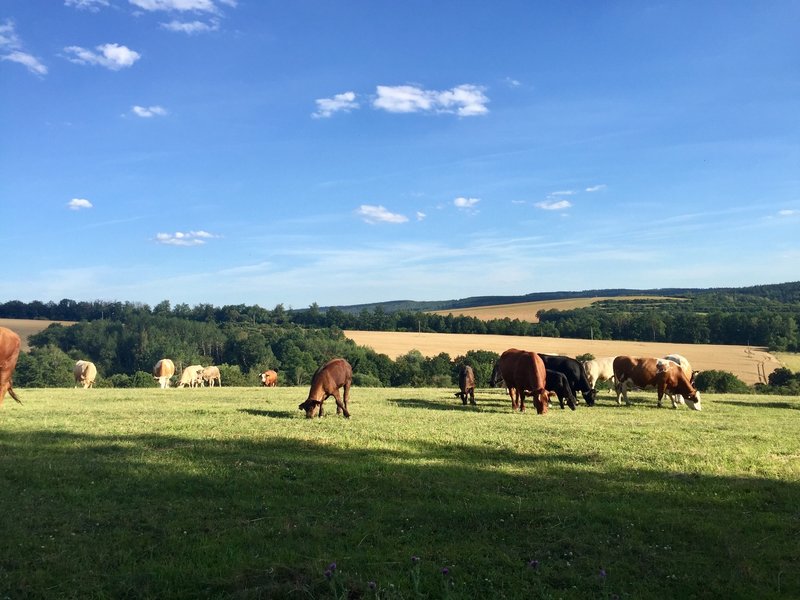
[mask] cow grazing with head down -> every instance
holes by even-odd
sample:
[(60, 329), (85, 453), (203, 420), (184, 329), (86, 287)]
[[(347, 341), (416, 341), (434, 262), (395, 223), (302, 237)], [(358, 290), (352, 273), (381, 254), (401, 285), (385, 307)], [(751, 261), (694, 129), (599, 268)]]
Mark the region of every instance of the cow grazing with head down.
[(605, 381), (609, 382), (613, 385), (615, 381), (614, 379), (613, 362), (615, 357), (605, 357), (582, 362), (583, 369), (586, 375), (588, 383), (592, 389), (596, 389), (598, 383)]
[(202, 369), (201, 376), (202, 381), (207, 385), (214, 388), (215, 382), (217, 386), (221, 387), (221, 376), (219, 368), (216, 366), (209, 366)]
[(564, 409), (564, 399), (571, 409), (575, 411), (577, 400), (566, 377), (563, 373), (546, 368), (546, 388), (550, 393), (554, 393), (557, 397), (559, 401), (560, 408)]
[(202, 385), (202, 377), (203, 367), (200, 365), (191, 365), (183, 369), (180, 379), (176, 387), (189, 387), (193, 388)]
[[(350, 418), (350, 413), (348, 409), (349, 393), (352, 382), (352, 367), (345, 359), (336, 358), (321, 366), (313, 375), (307, 400), (299, 405), (298, 409), (306, 411), (306, 418), (323, 417), (323, 401), (333, 395), (337, 405), (337, 414), (343, 414), (345, 418)], [(343, 388), (343, 397), (340, 397), (339, 388)]]
[[(538, 414), (546, 414), (548, 407), (548, 395), (546, 389), (546, 372), (544, 364), (540, 356), (536, 353), (514, 349), (507, 349), (500, 357), (497, 364), (497, 377), (501, 378), (508, 390), (512, 400), (512, 409), (524, 412), (525, 408), (525, 392), (531, 393), (536, 410)], [(493, 379), (496, 383), (499, 379)]]
[(158, 380), (159, 386), (163, 389), (169, 387), (170, 379), (175, 374), (175, 366), (172, 360), (164, 358), (158, 361), (154, 366), (153, 371), (153, 375), (156, 380)]
[(460, 391), (455, 394), (455, 396), (461, 398), (463, 404), (466, 405), (468, 399), (473, 406), (476, 405), (474, 394), (475, 384), (475, 377), (474, 372), (471, 366), (462, 364), (459, 368), (459, 387)]
[[(673, 353), (664, 357), (664, 359), (676, 363), (684, 373), (687, 378), (694, 387), (695, 384), (695, 379), (699, 372), (700, 371), (693, 371), (691, 365), (688, 360), (683, 355)], [(676, 393), (674, 400), (682, 404), (684, 403), (684, 399), (682, 395)]]
[(678, 406), (673, 394), (680, 394), (684, 397), (688, 406), (695, 410), (701, 410), (700, 393), (694, 387), (681, 368), (672, 361), (655, 358), (640, 358), (625, 356), (619, 356), (614, 359), (614, 371), (616, 379), (617, 404), (621, 404), (622, 397), (629, 404), (627, 396), (628, 387), (637, 387), (643, 389), (656, 389), (658, 394), (658, 404), (660, 408), (664, 394), (670, 394), (673, 408)]
[(85, 389), (93, 387), (97, 374), (96, 366), (92, 362), (84, 360), (78, 360), (75, 365), (73, 371), (75, 382), (75, 387), (81, 386)]
[(584, 400), (588, 406), (594, 406), (597, 391), (593, 389), (588, 380), (581, 364), (575, 359), (565, 356), (541, 354), (541, 357), (545, 365), (546, 369), (557, 371), (563, 374), (566, 378), (572, 390), (574, 396), (577, 397), (577, 392), (580, 391)]
[(21, 400), (17, 396), (12, 387), (12, 375), (17, 363), (20, 350), (20, 337), (13, 331), (4, 327), (0, 327), (0, 407), (2, 404), (7, 391), (16, 402), (21, 404)]
[(268, 370), (261, 373), (260, 376), (261, 385), (265, 387), (276, 387), (277, 385), (278, 375), (276, 371), (272, 370)]

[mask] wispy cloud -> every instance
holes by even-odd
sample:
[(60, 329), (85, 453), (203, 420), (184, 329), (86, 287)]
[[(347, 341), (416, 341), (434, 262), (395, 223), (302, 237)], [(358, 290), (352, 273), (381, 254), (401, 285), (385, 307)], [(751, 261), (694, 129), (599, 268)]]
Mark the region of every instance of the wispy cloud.
[(475, 207), (481, 200), (476, 198), (456, 197), (453, 202), (454, 206), (460, 209), (471, 209)]
[(22, 43), (16, 32), (14, 22), (10, 20), (0, 23), (0, 60), (18, 63), (26, 67), (30, 72), (40, 76), (46, 75), (48, 71), (47, 67), (32, 55), (24, 51)]
[(592, 186), (586, 188), (585, 191), (591, 193), (601, 191), (607, 188), (608, 187), (604, 184), (600, 184)]
[(142, 118), (151, 118), (155, 116), (165, 116), (168, 112), (162, 107), (157, 105), (148, 107), (144, 107), (135, 105), (131, 108), (131, 112), (135, 115)]
[(205, 244), (207, 239), (219, 237), (203, 230), (198, 231), (180, 232), (171, 233), (158, 233), (156, 236), (156, 242), (163, 245), (184, 246), (197, 246)]
[(506, 77), (503, 81), (508, 87), (515, 88), (521, 86), (521, 82), (518, 80), (510, 77)]
[(388, 211), (386, 208), (380, 205), (361, 205), (356, 212), (364, 221), (371, 224), (383, 222), (384, 223), (404, 223), (409, 220), (406, 216)]
[(545, 210), (549, 210), (553, 211), (564, 210), (569, 208), (573, 205), (567, 200), (547, 200), (535, 204), (536, 207)]
[(356, 94), (350, 91), (335, 95), (331, 98), (316, 99), (317, 111), (311, 114), (313, 118), (327, 118), (338, 112), (349, 112), (359, 107), (359, 105), (356, 101)]
[(549, 197), (570, 196), (575, 195), (577, 191), (571, 190), (564, 190), (560, 191), (556, 191), (549, 194)]
[(800, 210), (792, 209), (783, 209), (778, 211), (778, 215), (781, 216), (791, 216), (795, 215), (800, 214)]
[(160, 23), (161, 27), (166, 30), (190, 35), (210, 32), (219, 30), (220, 26), (220, 22), (214, 19), (208, 22), (204, 22), (196, 20), (189, 22), (184, 22), (175, 20), (165, 23)]
[(65, 0), (64, 5), (68, 7), (72, 7), (81, 10), (86, 10), (92, 12), (98, 12), (102, 8), (110, 6), (108, 0)]
[(111, 70), (118, 70), (132, 66), (141, 56), (139, 53), (130, 49), (125, 46), (114, 43), (110, 43), (94, 47), (97, 52), (77, 46), (66, 47), (64, 50), (67, 54), (67, 60), (77, 64), (102, 66)]
[(80, 198), (75, 198), (70, 201), (67, 205), (70, 210), (78, 210), (92, 208), (93, 204), (89, 200)]
[(427, 215), (426, 214), (426, 213), (419, 211), (416, 212), (416, 217), (418, 221), (421, 221), (425, 219)]
[(490, 99), (485, 95), (485, 88), (470, 84), (463, 84), (445, 91), (426, 90), (420, 87), (411, 85), (391, 86), (377, 86), (376, 92), (377, 96), (373, 102), (373, 107), (393, 113), (442, 113), (455, 114), (462, 117), (481, 115), (488, 113), (487, 105)]
[(238, 3), (234, 0), (220, 0), (217, 2), (214, 0), (129, 0), (130, 3), (139, 8), (146, 11), (162, 11), (203, 12), (215, 14), (221, 12), (217, 4), (223, 4), (234, 8)]

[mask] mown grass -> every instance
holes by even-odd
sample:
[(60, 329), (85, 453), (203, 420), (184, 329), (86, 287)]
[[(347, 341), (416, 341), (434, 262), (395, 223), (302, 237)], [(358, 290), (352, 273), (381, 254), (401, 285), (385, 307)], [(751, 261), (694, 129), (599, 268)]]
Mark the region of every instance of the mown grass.
[(508, 400), (497, 390), (478, 390), (478, 407), (463, 407), (448, 389), (353, 389), (350, 421), (337, 417), (330, 399), (326, 418), (307, 421), (297, 407), (308, 390), (226, 388), (191, 390), (20, 390), (25, 405), (6, 402), (0, 413), (0, 597), (21, 598), (791, 598), (800, 598), (800, 398), (705, 395), (703, 413), (655, 407), (655, 394), (633, 394), (634, 406), (618, 407), (604, 394), (596, 407), (552, 412), (545, 416), (512, 414)]

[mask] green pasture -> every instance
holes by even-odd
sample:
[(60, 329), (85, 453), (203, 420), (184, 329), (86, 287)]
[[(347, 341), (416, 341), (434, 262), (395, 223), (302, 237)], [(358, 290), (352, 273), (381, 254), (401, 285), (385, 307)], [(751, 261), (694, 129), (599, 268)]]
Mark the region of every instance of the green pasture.
[(656, 408), (654, 393), (631, 393), (634, 405), (619, 407), (603, 392), (596, 407), (514, 415), (500, 390), (478, 390), (478, 407), (463, 407), (448, 389), (353, 388), (350, 421), (336, 416), (332, 398), (323, 419), (306, 420), (296, 406), (306, 398), (306, 388), (220, 388), (214, 389), (19, 389), (23, 406), (6, 398), (0, 416), (0, 598), (386, 598), (800, 598), (800, 397), (704, 395), (702, 412)]

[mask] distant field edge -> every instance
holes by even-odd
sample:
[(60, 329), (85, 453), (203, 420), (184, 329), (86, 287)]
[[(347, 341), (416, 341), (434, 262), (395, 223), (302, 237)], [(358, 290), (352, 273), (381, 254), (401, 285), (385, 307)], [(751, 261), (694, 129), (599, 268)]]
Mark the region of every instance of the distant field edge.
[(48, 327), (51, 323), (59, 323), (65, 325), (71, 325), (76, 322), (70, 321), (56, 321), (33, 319), (20, 319), (0, 318), (0, 326), (8, 328), (17, 333), (21, 339), (21, 349), (26, 352), (30, 349), (28, 342), (28, 337), (40, 332)]
[(509, 348), (515, 348), (549, 354), (557, 354), (574, 357), (588, 352), (597, 357), (624, 355), (648, 357), (659, 357), (674, 353), (683, 354), (696, 370), (721, 370), (731, 372), (749, 385), (764, 381), (764, 377), (783, 364), (765, 348), (733, 345), (687, 344), (670, 343), (576, 339), (540, 337), (466, 334), (399, 332), (381, 332), (346, 330), (344, 335), (359, 345), (367, 346), (394, 359), (416, 349), (428, 358), (444, 352), (454, 358), (471, 350), (485, 350), (500, 353)]

